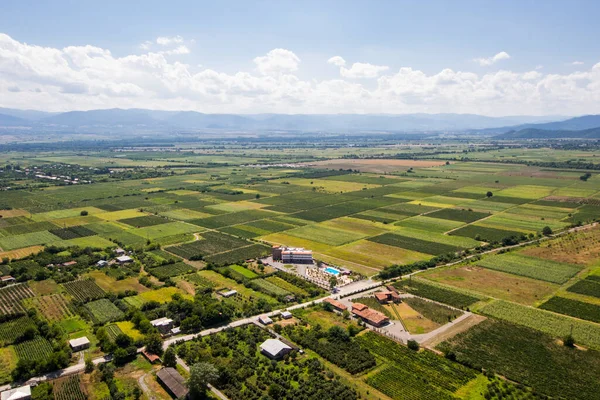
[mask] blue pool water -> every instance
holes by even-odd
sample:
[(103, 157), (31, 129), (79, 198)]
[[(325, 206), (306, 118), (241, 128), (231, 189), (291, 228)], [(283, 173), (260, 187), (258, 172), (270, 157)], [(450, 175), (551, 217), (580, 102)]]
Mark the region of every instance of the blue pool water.
[(337, 269), (331, 267), (327, 267), (326, 269), (325, 267), (325, 272), (326, 272), (335, 276), (339, 275), (340, 273), (341, 272)]

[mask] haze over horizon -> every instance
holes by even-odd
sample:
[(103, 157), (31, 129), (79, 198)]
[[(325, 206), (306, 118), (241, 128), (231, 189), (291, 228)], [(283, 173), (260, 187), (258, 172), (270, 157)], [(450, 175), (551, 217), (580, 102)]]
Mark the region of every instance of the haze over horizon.
[(600, 100), (600, 45), (595, 39), (599, 30), (594, 20), (600, 6), (592, 1), (528, 3), (512, 1), (495, 4), (430, 2), (426, 5), (412, 3), (380, 2), (379, 7), (343, 2), (290, 4), (273, 2), (212, 4), (189, 2), (148, 2), (144, 8), (109, 0), (100, 7), (70, 1), (47, 5), (13, 1), (3, 3), (0, 18), (0, 107), (61, 112), (74, 110), (142, 108), (160, 110), (191, 110), (206, 113), (254, 114), (259, 113), (303, 114), (372, 114), (453, 113), (498, 116), (534, 115), (539, 116), (597, 114)]

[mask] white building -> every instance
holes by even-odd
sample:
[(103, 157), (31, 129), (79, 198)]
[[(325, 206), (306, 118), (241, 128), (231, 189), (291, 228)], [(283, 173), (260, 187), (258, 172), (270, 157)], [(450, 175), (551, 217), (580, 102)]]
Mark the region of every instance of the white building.
[(268, 325), (272, 323), (273, 323), (273, 321), (269, 316), (263, 315), (264, 316), (259, 316), (258, 321), (264, 325)]
[(237, 290), (231, 290), (227, 291), (224, 291), (220, 293), (222, 297), (228, 298), (234, 296), (238, 293)]
[(281, 317), (284, 319), (291, 319), (293, 316), (291, 312), (287, 311), (283, 311), (282, 313), (281, 311)]
[(164, 317), (150, 321), (151, 325), (157, 328), (161, 334), (165, 334), (169, 333), (173, 326), (174, 321), (169, 318)]
[(82, 337), (70, 340), (69, 339), (69, 344), (72, 350), (75, 351), (80, 351), (89, 348), (91, 344), (88, 338), (86, 337)]
[(277, 339), (268, 339), (260, 345), (261, 352), (268, 357), (272, 359), (280, 359), (293, 350), (292, 348), (281, 341)]
[(115, 259), (121, 264), (123, 264), (133, 262), (133, 259), (131, 257), (127, 256), (120, 256)]
[(0, 400), (31, 400), (31, 387), (28, 385), (19, 387), (5, 391), (0, 394)]

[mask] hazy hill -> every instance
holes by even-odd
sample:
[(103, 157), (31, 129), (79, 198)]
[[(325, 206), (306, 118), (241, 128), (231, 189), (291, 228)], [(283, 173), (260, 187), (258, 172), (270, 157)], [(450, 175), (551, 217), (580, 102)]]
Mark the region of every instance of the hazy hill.
[(566, 119), (566, 120), (532, 124), (531, 123), (509, 126), (505, 126), (496, 128), (492, 128), (484, 130), (485, 133), (497, 133), (518, 132), (525, 129), (534, 129), (550, 131), (570, 131), (591, 129), (593, 128), (600, 127), (600, 115), (587, 115), (585, 116), (577, 117)]
[(525, 139), (575, 139), (573, 138), (582, 139), (600, 139), (600, 127), (581, 130), (549, 130), (529, 128), (518, 131), (513, 131), (499, 135), (494, 137), (494, 139), (504, 140)]

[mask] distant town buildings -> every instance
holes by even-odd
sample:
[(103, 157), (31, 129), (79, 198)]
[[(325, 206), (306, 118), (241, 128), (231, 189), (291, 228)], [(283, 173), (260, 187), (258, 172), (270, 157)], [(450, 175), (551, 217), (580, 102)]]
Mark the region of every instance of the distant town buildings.
[(312, 251), (303, 248), (299, 248), (280, 246), (273, 246), (272, 251), (272, 257), (274, 261), (280, 261), (284, 263), (293, 264), (312, 264), (313, 260)]

